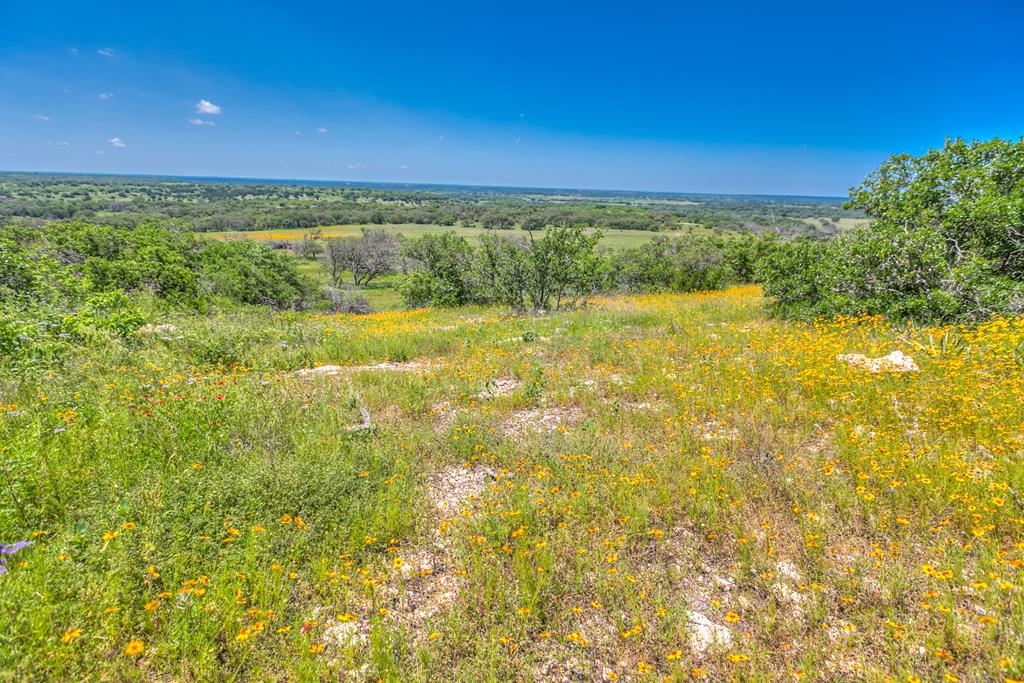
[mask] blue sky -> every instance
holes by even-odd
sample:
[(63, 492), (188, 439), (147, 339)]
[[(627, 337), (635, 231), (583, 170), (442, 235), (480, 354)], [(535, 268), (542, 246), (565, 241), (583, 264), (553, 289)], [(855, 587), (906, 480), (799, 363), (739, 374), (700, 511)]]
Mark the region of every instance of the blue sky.
[(456, 183), (681, 191), (841, 195), (890, 153), (938, 147), (946, 136), (1016, 138), (1024, 134), (1024, 4), (1015, 0), (843, 2), (546, 2), (120, 3), (55, 1), (46, 3), (15, 2), (4, 9), (4, 38), (0, 43), (0, 169)]

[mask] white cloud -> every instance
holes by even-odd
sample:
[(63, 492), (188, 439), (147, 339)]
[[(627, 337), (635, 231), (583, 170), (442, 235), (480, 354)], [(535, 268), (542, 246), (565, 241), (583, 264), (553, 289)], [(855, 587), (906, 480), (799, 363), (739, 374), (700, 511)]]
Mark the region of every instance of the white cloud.
[(66, 146), (70, 146), (70, 143), (66, 141), (59, 141), (55, 142), (51, 141), (47, 141), (47, 145), (66, 147)]
[(79, 55), (79, 51), (77, 47), (73, 47), (68, 48), (68, 52), (70, 56), (77, 58)]
[(101, 48), (97, 50), (97, 54), (106, 57), (112, 57), (115, 52), (112, 48), (107, 47)]
[(348, 168), (351, 169), (359, 169), (363, 168), (363, 166), (362, 162), (356, 162), (354, 163), (349, 165)]
[(326, 127), (319, 127), (317, 130), (318, 133), (325, 134), (329, 131), (328, 130)]
[(398, 167), (400, 169), (408, 169), (408, 165), (404, 164), (399, 164)]
[(201, 99), (196, 105), (196, 112), (203, 114), (216, 115), (222, 113), (222, 108), (219, 106), (205, 99)]
[(118, 137), (114, 137), (108, 141), (114, 147), (119, 148), (123, 148), (127, 146), (125, 142)]
[(104, 155), (107, 153), (103, 150), (98, 150), (97, 149), (96, 154), (100, 155)]
[(97, 95), (98, 99), (105, 100), (115, 97), (113, 93), (106, 92), (108, 93), (101, 93)]
[(301, 131), (297, 130), (296, 130), (292, 132), (294, 133), (292, 134), (297, 135), (301, 135)]
[(190, 123), (197, 126), (215, 126), (216, 122), (210, 120), (206, 120), (199, 118), (189, 118), (188, 121)]
[(35, 114), (34, 116), (33, 114), (33, 119), (41, 121), (49, 121), (50, 117), (46, 115), (40, 114)]

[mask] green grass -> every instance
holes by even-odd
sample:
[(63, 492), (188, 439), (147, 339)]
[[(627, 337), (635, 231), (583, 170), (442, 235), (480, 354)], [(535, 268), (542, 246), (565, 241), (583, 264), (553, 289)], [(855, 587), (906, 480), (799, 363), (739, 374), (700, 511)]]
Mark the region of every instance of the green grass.
[[(369, 283), (356, 287), (352, 284), (352, 277), (350, 271), (343, 271), (341, 285), (354, 287), (358, 294), (366, 298), (374, 311), (395, 311), (405, 307), (402, 300), (397, 287), (401, 278), (399, 274), (381, 276), (374, 279)], [(309, 259), (296, 257), (300, 271), (313, 279), (323, 287), (330, 285), (330, 278), (324, 267), (321, 259)]]
[[(582, 310), (532, 317), (493, 308), (388, 313), (364, 317), (248, 311), (171, 317), (178, 329), (83, 348), (50, 372), (0, 377), (0, 540), (33, 542), (11, 558), (0, 580), (0, 678), (7, 680), (611, 680), (704, 677), (709, 680), (909, 680), (1020, 678), (1024, 661), (1020, 539), (1024, 370), (1014, 354), (1024, 335), (1020, 318), (947, 331), (948, 346), (926, 330), (890, 330), (881, 319), (795, 324), (767, 319), (756, 287), (718, 293), (602, 298)], [(897, 347), (913, 355), (922, 369), (914, 375), (869, 375), (836, 362), (838, 352), (880, 355)], [(731, 643), (700, 650), (691, 642), (692, 610), (730, 634)], [(297, 374), (322, 363), (349, 367), (332, 373)], [(356, 431), (362, 408), (372, 417), (372, 429)]]

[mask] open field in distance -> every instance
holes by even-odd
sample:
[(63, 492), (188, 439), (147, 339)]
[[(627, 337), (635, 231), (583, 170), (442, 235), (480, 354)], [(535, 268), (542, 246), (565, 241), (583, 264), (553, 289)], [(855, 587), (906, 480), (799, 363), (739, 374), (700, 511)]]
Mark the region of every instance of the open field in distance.
[[(386, 230), (408, 238), (413, 238), (423, 235), (451, 231), (475, 241), (482, 234), (488, 233), (516, 237), (529, 237), (526, 232), (519, 230), (496, 231), (480, 227), (448, 226), (412, 224), (388, 225), (364, 224), (360, 225), (335, 225), (309, 229), (298, 229), (243, 231), (224, 231), (204, 233), (198, 233), (215, 239), (229, 239), (240, 238), (274, 240), (296, 240), (319, 229), (323, 238), (346, 237), (359, 237), (363, 228)], [(667, 233), (637, 230), (626, 230), (610, 229), (602, 231), (603, 236), (601, 244), (606, 247), (618, 249), (639, 245), (660, 234), (669, 236), (691, 234), (708, 234), (712, 232), (694, 223), (679, 230)], [(538, 236), (542, 235), (544, 231), (538, 231)]]

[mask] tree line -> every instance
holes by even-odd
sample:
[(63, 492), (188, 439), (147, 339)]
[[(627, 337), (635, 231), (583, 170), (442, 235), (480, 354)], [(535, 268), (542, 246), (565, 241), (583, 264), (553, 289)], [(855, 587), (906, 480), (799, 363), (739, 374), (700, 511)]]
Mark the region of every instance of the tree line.
[(454, 231), (425, 235), (409, 241), (382, 229), (365, 228), (359, 238), (336, 238), (307, 243), (306, 257), (320, 259), (334, 286), (362, 286), (384, 275), (401, 275), (397, 286), (407, 307), (456, 306), (471, 304), (502, 304), (518, 312), (555, 310), (575, 306), (596, 293), (708, 290), (757, 280), (760, 260), (781, 241), (777, 237), (747, 234), (724, 236), (655, 236), (645, 244), (615, 252), (600, 247), (601, 233), (574, 226), (524, 235), (483, 234), (477, 246)]
[(311, 184), (264, 184), (245, 182), (192, 182), (176, 179), (19, 174), (0, 174), (0, 224), (40, 225), (47, 222), (77, 220), (125, 228), (157, 221), (169, 226), (198, 231), (231, 231), (309, 229), (331, 225), (379, 225), (414, 224), (473, 227), (501, 230), (580, 226), (613, 230), (671, 231), (694, 225), (733, 230), (780, 232), (786, 234), (828, 234), (835, 231), (835, 220), (859, 212), (844, 210), (837, 201), (806, 198), (693, 195), (691, 199), (662, 194), (522, 190), (494, 188), (460, 188), (404, 189), (393, 187), (339, 187)]

